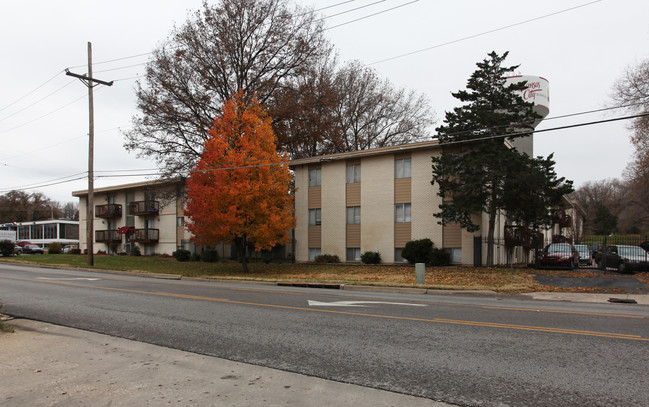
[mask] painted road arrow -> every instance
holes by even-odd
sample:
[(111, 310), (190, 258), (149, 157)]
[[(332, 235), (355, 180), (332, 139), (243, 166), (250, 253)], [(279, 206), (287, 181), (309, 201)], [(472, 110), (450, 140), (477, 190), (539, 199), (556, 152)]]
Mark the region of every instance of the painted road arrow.
[(366, 307), (362, 304), (382, 304), (399, 305), (408, 306), (425, 307), (426, 304), (401, 303), (395, 302), (371, 301), (343, 301), (327, 302), (323, 302), (308, 300), (309, 306), (322, 306), (345, 307)]
[(49, 280), (62, 281), (66, 280), (64, 281), (84, 280), (91, 281), (101, 280), (98, 278), (59, 278), (39, 277), (35, 277), (38, 279)]

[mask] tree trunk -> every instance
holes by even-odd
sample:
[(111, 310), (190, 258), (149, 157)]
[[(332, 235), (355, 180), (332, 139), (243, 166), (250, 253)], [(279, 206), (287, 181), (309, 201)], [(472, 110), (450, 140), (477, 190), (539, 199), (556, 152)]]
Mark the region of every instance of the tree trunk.
[(248, 268), (246, 252), (247, 240), (245, 233), (242, 237), (236, 239), (238, 252), (239, 253), (239, 257), (242, 264), (243, 271), (244, 273), (248, 273)]
[(489, 211), (489, 218), (487, 240), (487, 249), (486, 266), (491, 268), (494, 264), (494, 257), (493, 253), (494, 243), (494, 238), (495, 222), (496, 218), (497, 210), (495, 203), (495, 190), (492, 194), (490, 206)]

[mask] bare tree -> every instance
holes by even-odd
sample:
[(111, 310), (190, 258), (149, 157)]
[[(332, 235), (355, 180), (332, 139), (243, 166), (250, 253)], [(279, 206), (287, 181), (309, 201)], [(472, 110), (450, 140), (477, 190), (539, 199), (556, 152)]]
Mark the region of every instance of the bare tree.
[(329, 56), (311, 69), (308, 75), (303, 77), (281, 92), (276, 104), (270, 113), (275, 120), (275, 129), (282, 149), (287, 151), (295, 158), (367, 149), (420, 141), (429, 137), (428, 129), (434, 121), (434, 116), (427, 98), (423, 95), (397, 88), (386, 79), (381, 79), (374, 70), (355, 61), (346, 64), (341, 68), (336, 68), (336, 59)]
[(270, 103), (274, 93), (295, 77), (299, 77), (312, 60), (327, 52), (330, 46), (323, 36), (322, 22), (317, 20), (312, 11), (296, 7), (290, 9), (287, 0), (222, 0), (218, 5), (212, 6), (205, 2), (202, 10), (198, 12), (181, 27), (173, 30), (168, 41), (156, 50), (146, 69), (144, 83), (138, 82), (136, 90), (140, 115), (133, 118), (133, 128), (125, 133), (126, 138), (125, 147), (130, 151), (137, 151), (138, 155), (155, 159), (162, 168), (166, 176), (186, 175), (200, 156), (207, 133), (225, 100), (241, 88), (248, 97), (255, 95), (263, 105)]
[[(632, 162), (627, 166), (624, 177), (628, 186), (626, 203), (629, 207), (625, 217), (629, 227), (637, 231), (647, 232), (649, 228), (649, 116), (643, 116), (633, 120), (630, 129), (632, 133), (630, 139), (635, 151)], [(628, 67), (621, 78), (614, 84), (612, 96), (615, 105), (623, 107), (632, 112), (649, 114), (649, 58), (634, 66)]]
[(356, 61), (348, 64), (339, 71), (336, 77), (336, 85), (340, 99), (336, 113), (339, 129), (342, 133), (340, 143), (334, 147), (337, 152), (362, 150), (423, 140), (428, 137), (427, 131), (429, 126), (433, 124), (434, 118), (428, 99), (423, 94), (418, 95), (414, 92), (396, 88), (387, 80), (381, 80), (374, 70)]

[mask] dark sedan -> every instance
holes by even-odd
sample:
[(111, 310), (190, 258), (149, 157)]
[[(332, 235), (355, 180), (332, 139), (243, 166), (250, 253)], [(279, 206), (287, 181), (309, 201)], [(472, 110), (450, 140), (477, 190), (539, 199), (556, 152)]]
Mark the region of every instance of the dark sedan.
[(23, 246), (21, 250), (22, 254), (44, 254), (44, 250), (39, 246), (34, 244), (28, 244)]

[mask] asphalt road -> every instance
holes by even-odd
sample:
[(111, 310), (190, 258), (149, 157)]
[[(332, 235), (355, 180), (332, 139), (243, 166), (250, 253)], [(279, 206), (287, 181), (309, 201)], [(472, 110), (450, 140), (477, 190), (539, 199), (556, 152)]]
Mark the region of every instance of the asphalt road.
[(185, 280), (173, 281), (109, 274), (1, 265), (0, 270), (0, 301), (9, 315), (53, 323), (213, 356), (462, 405), (571, 406), (649, 405), (647, 370), (649, 359), (649, 307), (640, 305), (559, 303), (521, 300), (514, 297), (427, 295), (309, 289)]

